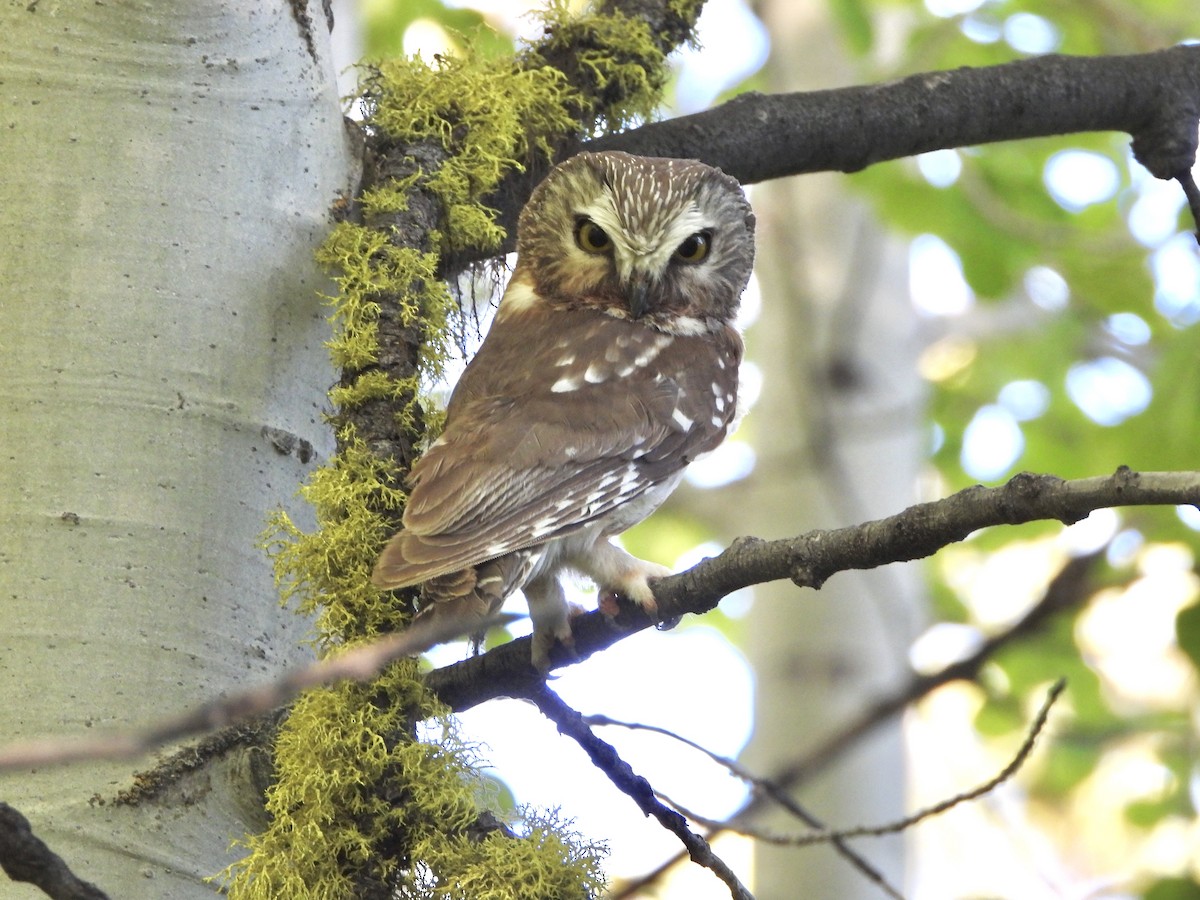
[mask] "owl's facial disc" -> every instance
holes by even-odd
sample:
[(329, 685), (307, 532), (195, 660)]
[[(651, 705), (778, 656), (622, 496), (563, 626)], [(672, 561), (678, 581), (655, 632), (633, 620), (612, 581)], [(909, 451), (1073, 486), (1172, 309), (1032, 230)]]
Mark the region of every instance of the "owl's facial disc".
[(631, 316), (637, 320), (648, 313), (670, 268), (674, 266), (694, 266), (702, 264), (708, 256), (713, 241), (713, 225), (693, 201), (672, 215), (647, 216), (625, 207), (614, 194), (607, 190), (576, 214), (574, 237), (576, 247), (592, 257), (606, 257), (610, 262)]

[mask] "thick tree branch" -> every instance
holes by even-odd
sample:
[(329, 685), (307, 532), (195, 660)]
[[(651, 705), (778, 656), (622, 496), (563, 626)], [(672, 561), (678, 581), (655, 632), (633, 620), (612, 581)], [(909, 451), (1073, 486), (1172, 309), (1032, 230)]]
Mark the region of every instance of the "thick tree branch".
[[(1200, 112), (1200, 46), (1179, 46), (1151, 53), (1122, 56), (1077, 57), (1046, 55), (995, 66), (922, 73), (892, 83), (773, 95), (747, 93), (715, 108), (598, 138), (563, 151), (562, 158), (583, 150), (622, 150), (641, 155), (695, 158), (720, 168), (747, 184), (816, 171), (854, 172), (875, 163), (939, 149), (1080, 132), (1119, 131), (1132, 135), (1134, 156), (1157, 178), (1176, 179), (1195, 163)], [(543, 171), (514, 174), (490, 201), (502, 222), (513, 223)]]
[[(661, 620), (668, 621), (689, 613), (701, 614), (714, 608), (725, 595), (750, 585), (787, 578), (804, 587), (819, 588), (826, 579), (837, 572), (923, 558), (983, 527), (1050, 519), (1070, 524), (1099, 508), (1141, 505), (1200, 505), (1200, 472), (1136, 473), (1123, 466), (1114, 475), (1067, 481), (1052, 476), (1021, 473), (999, 488), (975, 486), (938, 501), (920, 504), (888, 518), (828, 531), (816, 531), (790, 539), (767, 541), (741, 537), (719, 556), (703, 561), (688, 571), (654, 582)], [(527, 696), (539, 679), (530, 662), (528, 638), (521, 638), (476, 657), (430, 672), (425, 683), (450, 707), (459, 711), (499, 696)], [(610, 620), (596, 612), (574, 619), (575, 653), (557, 646), (550, 659), (555, 667), (576, 662), (653, 623), (636, 610)]]
[(1152, 53), (1124, 56), (1077, 57), (1046, 55), (995, 66), (918, 74), (892, 83), (780, 95), (744, 94), (705, 112), (648, 125), (591, 142), (587, 149), (620, 149), (644, 155), (695, 156), (749, 183), (801, 173), (828, 170), (854, 172), (874, 163), (938, 149), (1077, 132), (1122, 131), (1132, 135), (1135, 156), (1157, 178), (1172, 179), (1195, 163), (1200, 112), (1200, 46), (1180, 46)]
[(92, 884), (84, 881), (74, 875), (64, 861), (33, 833), (29, 822), (20, 812), (8, 804), (0, 801), (0, 867), (12, 881), (29, 883), (40, 889), (45, 895), (56, 900), (107, 900), (108, 895)]

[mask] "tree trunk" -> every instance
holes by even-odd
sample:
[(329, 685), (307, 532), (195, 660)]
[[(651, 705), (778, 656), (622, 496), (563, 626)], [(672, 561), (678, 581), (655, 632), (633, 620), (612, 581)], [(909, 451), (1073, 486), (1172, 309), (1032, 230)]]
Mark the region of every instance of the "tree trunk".
[[(268, 563), (255, 545), (268, 508), (291, 504), (296, 486), (331, 443), (319, 400), (334, 379), (322, 343), (327, 330), (317, 291), (325, 287), (310, 254), (328, 228), (328, 209), (349, 184), (350, 158), (327, 51), (328, 31), (319, 3), (310, 4), (308, 33), (288, 3), (54, 4), (32, 0), (0, 11), (5, 36), (0, 71), (6, 99), (0, 141), (6, 176), (0, 184), (0, 417), (0, 575), (3, 697), (0, 731), (7, 738), (81, 735), (88, 729), (126, 729), (190, 707), (234, 685), (263, 681), (298, 657), (305, 624), (277, 606)], [(229, 844), (253, 826), (261, 804), (243, 751), (205, 761), (153, 798), (129, 806), (113, 800), (151, 760), (38, 770), (6, 779), (4, 799), (30, 817), (34, 829), (80, 875), (116, 897), (211, 897), (215, 887), (202, 881), (231, 862)]]
[[(846, 192), (843, 175), (816, 175), (758, 188), (753, 199), (761, 222), (758, 272), (764, 297), (762, 317), (750, 334), (750, 353), (764, 368), (763, 394), (747, 422), (760, 457), (744, 502), (730, 505), (746, 513), (738, 531), (769, 538), (856, 523), (898, 511), (912, 503), (922, 454), (921, 391), (915, 368), (917, 328), (906, 290), (905, 244), (885, 236), (864, 207)], [(756, 731), (745, 756), (754, 771), (768, 775), (796, 761), (876, 697), (902, 682), (908, 646), (921, 620), (917, 572), (891, 567), (876, 571), (838, 574), (816, 594), (782, 582), (756, 587), (747, 650), (757, 676)], [(904, 810), (905, 768), (900, 722), (893, 722), (794, 795), (830, 828), (898, 819)], [(772, 36), (773, 52), (766, 74), (771, 92), (823, 88), (854, 80), (829, 20), (813, 20), (818, 7), (781, 1), (759, 5)], [(758, 900), (878, 898), (880, 890), (825, 845), (801, 850), (758, 844), (755, 849), (755, 889)], [(903, 840), (891, 837), (855, 846), (896, 887), (904, 882)], [(796, 833), (806, 830), (798, 820), (779, 814), (759, 821), (771, 831)]]

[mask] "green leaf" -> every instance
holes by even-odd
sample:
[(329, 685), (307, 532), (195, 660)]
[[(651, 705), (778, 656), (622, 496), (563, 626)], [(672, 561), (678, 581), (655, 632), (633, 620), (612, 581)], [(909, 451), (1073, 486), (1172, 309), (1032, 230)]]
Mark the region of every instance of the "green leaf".
[(1144, 900), (1200, 900), (1200, 886), (1193, 879), (1179, 878), (1171, 878), (1161, 880), (1150, 887), (1143, 895)]
[(1200, 603), (1196, 603), (1181, 610), (1177, 615), (1175, 624), (1177, 641), (1180, 648), (1196, 668), (1200, 671)]
[(1190, 816), (1192, 811), (1181, 791), (1173, 791), (1165, 796), (1151, 800), (1134, 801), (1123, 810), (1126, 820), (1137, 827), (1150, 828), (1169, 816)]
[(847, 46), (856, 55), (861, 56), (866, 54), (874, 45), (874, 30), (872, 21), (863, 0), (831, 0), (831, 11), (846, 39)]

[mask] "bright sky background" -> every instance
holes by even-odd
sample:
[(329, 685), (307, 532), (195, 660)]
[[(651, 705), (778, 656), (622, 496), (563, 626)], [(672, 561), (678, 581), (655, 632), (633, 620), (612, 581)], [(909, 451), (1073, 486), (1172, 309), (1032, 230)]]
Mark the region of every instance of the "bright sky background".
[[(737, 649), (701, 620), (673, 631), (642, 633), (557, 676), (552, 686), (578, 711), (669, 728), (723, 756), (736, 757), (752, 731), (753, 677)], [(615, 876), (641, 874), (680, 850), (677, 840), (646, 818), (595, 769), (573, 742), (563, 737), (527, 703), (500, 700), (462, 714), (463, 735), (475, 741), (519, 803), (560, 808), (587, 836), (612, 836), (608, 871)], [(1153, 251), (1157, 314), (1182, 326), (1200, 317), (1200, 262), (1193, 242), (1174, 228), (1183, 197), (1177, 185), (1156, 181), (1130, 159), (1125, 162), (1138, 196), (1127, 213), (1134, 236)], [(680, 53), (679, 111), (701, 109), (763, 64), (768, 37), (741, 0), (709, 0), (700, 23), (701, 48)], [(605, 727), (599, 733), (658, 789), (708, 817), (719, 818), (733, 811), (747, 795), (743, 786), (700, 754), (659, 736)], [(969, 474), (991, 482), (1006, 472), (1023, 448), (1021, 425), (1046, 413), (1050, 391), (1036, 381), (1015, 381), (977, 412), (966, 432), (962, 463)], [(944, 731), (945, 716), (969, 723), (969, 695), (944, 690), (923, 714), (913, 717), (914, 752), (935, 749), (942, 760), (959, 744), (962, 770), (917, 792), (919, 798), (938, 800), (995, 768), (969, 727), (954, 735)], [(1123, 360), (1110, 356), (1075, 365), (1068, 377), (1067, 392), (1084, 413), (1100, 424), (1113, 425), (1144, 409), (1151, 397), (1146, 377)], [(955, 251), (934, 235), (919, 235), (910, 244), (910, 294), (918, 315), (940, 318), (966, 315), (976, 303)], [(1048, 192), (1065, 209), (1078, 210), (1113, 197), (1122, 177), (1110, 159), (1087, 151), (1064, 151), (1050, 160), (1044, 175)], [(962, 25), (967, 37), (980, 42), (1004, 41), (1023, 53), (1053, 52), (1059, 36), (1047, 19), (1019, 12), (1001, 22), (969, 18)], [(1013, 568), (1011, 560), (981, 558), (964, 566), (963, 578), (978, 578), (974, 602), (983, 620), (1012, 618), (1044, 583), (1034, 578), (1027, 597), (1008, 580), (994, 577), (994, 566)], [(1016, 871), (1039, 872), (1038, 884), (1024, 884), (1014, 897), (1068, 896), (1046, 893), (1046, 847), (995, 847), (994, 870), (978, 873), (981, 884), (1000, 885)], [(976, 629), (939, 625), (914, 648), (914, 662), (924, 666), (953, 657), (982, 638)], [(694, 468), (693, 483), (709, 487), (747, 474), (755, 460), (751, 447), (732, 441), (719, 458)], [(537, 24), (524, 15), (532, 4), (513, 0), (471, 0), (462, 4), (485, 12), (499, 28), (536, 38)], [(1116, 514), (1099, 513), (1058, 537), (1051, 559), (1117, 532)], [(1071, 302), (1065, 282), (1054, 271), (1038, 266), (1025, 279), (1029, 300), (1050, 311)], [(933, 186), (954, 185), (962, 168), (959, 150), (944, 150), (917, 157), (915, 164)], [(929, 378), (969, 363), (975, 349), (961, 342), (932, 347), (921, 364)], [(1123, 346), (1134, 347), (1149, 339), (1145, 309), (1112, 315), (1108, 330)], [(1087, 639), (1105, 645), (1135, 626), (1119, 611), (1094, 617)], [(417, 24), (406, 34), (405, 50), (429, 56), (446, 48), (437, 26)], [(339, 14), (334, 34), (340, 69), (356, 60), (352, 10)], [(663, 897), (726, 898), (729, 891), (706, 873)], [(1134, 641), (1123, 663), (1129, 672), (1162, 670), (1153, 657), (1161, 645)], [(972, 824), (940, 833), (943, 841), (983, 845), (995, 837)], [(930, 12), (943, 16), (970, 14), (983, 0), (925, 0)], [(920, 869), (915, 898), (945, 896), (934, 872)], [(749, 852), (744, 843), (717, 848), (740, 873), (749, 872)], [(463, 658), (462, 643), (431, 652), (434, 666)], [(1149, 568), (1174, 578), (1186, 561), (1161, 559)], [(1022, 816), (1000, 797), (988, 815), (1010, 820)], [(747, 323), (752, 322), (761, 301), (755, 283), (747, 297)], [(745, 595), (721, 606), (730, 614), (744, 614), (750, 601)], [(763, 376), (753, 367), (745, 375), (752, 394)], [(1181, 589), (1159, 594), (1161, 603), (1180, 603)], [(1200, 528), (1200, 513), (1179, 513), (1191, 528)], [(1003, 598), (988, 595), (989, 571), (991, 583), (1005, 584)], [(673, 561), (678, 569), (695, 562), (693, 558)], [(594, 591), (578, 600), (594, 605)]]

